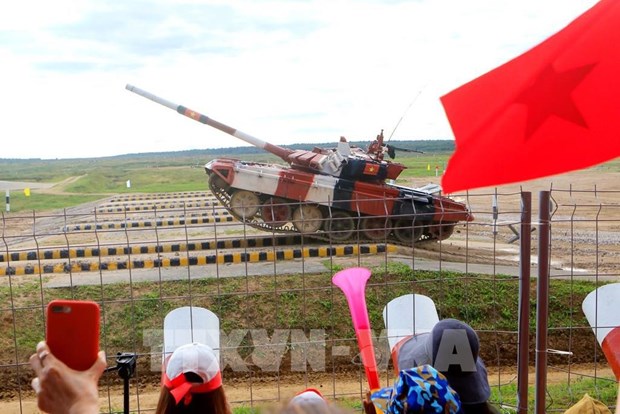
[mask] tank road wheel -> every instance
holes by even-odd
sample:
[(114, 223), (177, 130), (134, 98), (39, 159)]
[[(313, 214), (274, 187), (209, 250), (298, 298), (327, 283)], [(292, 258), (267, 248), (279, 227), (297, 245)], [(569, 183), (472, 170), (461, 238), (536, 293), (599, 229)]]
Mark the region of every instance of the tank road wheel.
[(329, 237), (333, 240), (339, 242), (349, 239), (353, 234), (355, 230), (355, 222), (349, 212), (343, 211), (336, 211), (332, 213), (331, 218), (327, 221), (325, 230), (329, 233)]
[(232, 195), (230, 201), (230, 207), (233, 213), (239, 217), (245, 219), (249, 219), (256, 215), (258, 211), (260, 202), (258, 196), (254, 193), (249, 191), (241, 190), (236, 190)]
[(436, 224), (429, 226), (429, 232), (432, 239), (440, 240), (445, 240), (450, 237), (453, 233), (455, 228), (455, 224)]
[(394, 228), (394, 234), (397, 240), (403, 243), (410, 244), (414, 243), (420, 239), (423, 233), (423, 225), (419, 224), (414, 221), (405, 219), (400, 219), (395, 222)]
[(361, 220), (360, 226), (362, 230), (364, 236), (369, 239), (375, 241), (385, 240), (389, 234), (391, 230), (391, 220), (383, 217), (366, 217)]
[(293, 211), (292, 223), (297, 230), (302, 233), (314, 233), (319, 230), (323, 222), (323, 214), (318, 206), (312, 205), (302, 205)]
[(265, 223), (275, 227), (291, 222), (292, 212), (291, 206), (285, 200), (278, 198), (270, 197), (262, 204), (261, 211), (261, 215)]

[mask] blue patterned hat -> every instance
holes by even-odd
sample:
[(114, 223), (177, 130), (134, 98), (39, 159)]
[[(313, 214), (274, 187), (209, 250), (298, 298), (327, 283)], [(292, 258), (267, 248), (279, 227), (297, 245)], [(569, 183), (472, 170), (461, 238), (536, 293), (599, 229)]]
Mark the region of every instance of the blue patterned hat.
[(393, 387), (379, 390), (371, 394), (371, 399), (378, 413), (393, 414), (434, 413), (462, 414), (460, 397), (449, 385), (446, 377), (428, 364), (410, 369), (401, 371)]

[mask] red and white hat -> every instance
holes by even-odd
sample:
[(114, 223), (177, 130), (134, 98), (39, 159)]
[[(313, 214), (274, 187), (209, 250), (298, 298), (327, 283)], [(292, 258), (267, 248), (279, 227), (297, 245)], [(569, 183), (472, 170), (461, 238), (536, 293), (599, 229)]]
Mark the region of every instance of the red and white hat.
[[(222, 385), (222, 381), (218, 359), (212, 349), (206, 345), (198, 343), (192, 343), (178, 347), (167, 361), (163, 378), (163, 386), (169, 389), (177, 404), (183, 399), (188, 403), (191, 401), (191, 395), (195, 393), (204, 393), (216, 390)], [(189, 381), (184, 374), (193, 373), (202, 379), (202, 382), (193, 382)]]
[(582, 307), (584, 313), (613, 371), (617, 379), (620, 380), (620, 283), (614, 283), (601, 286), (587, 295), (583, 302)]
[(307, 405), (312, 405), (327, 406), (328, 404), (324, 397), (322, 395), (319, 390), (312, 388), (308, 388), (298, 393), (289, 401), (288, 406)]

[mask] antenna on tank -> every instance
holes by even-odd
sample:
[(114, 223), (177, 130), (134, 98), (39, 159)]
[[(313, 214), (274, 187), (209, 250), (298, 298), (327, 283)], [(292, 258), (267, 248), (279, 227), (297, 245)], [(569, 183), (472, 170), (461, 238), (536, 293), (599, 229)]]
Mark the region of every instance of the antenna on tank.
[(415, 102), (418, 98), (426, 86), (425, 84), (417, 93), (400, 118), (396, 124), (394, 128), (387, 141), (389, 142), (403, 119), (411, 107)]

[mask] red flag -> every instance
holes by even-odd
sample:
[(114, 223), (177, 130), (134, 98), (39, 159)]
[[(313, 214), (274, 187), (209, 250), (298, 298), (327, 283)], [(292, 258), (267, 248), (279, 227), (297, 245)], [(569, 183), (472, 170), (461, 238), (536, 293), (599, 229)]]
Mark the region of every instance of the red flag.
[(456, 150), (449, 163), (441, 184), (446, 193), (462, 190), (517, 182), (588, 167), (620, 156), (620, 0), (602, 0), (562, 30), (527, 52), (443, 96), (441, 100), (451, 125), (456, 141)]
[(379, 171), (379, 165), (374, 164), (370, 162), (366, 162), (365, 166), (364, 167), (363, 174), (368, 175), (377, 175)]

